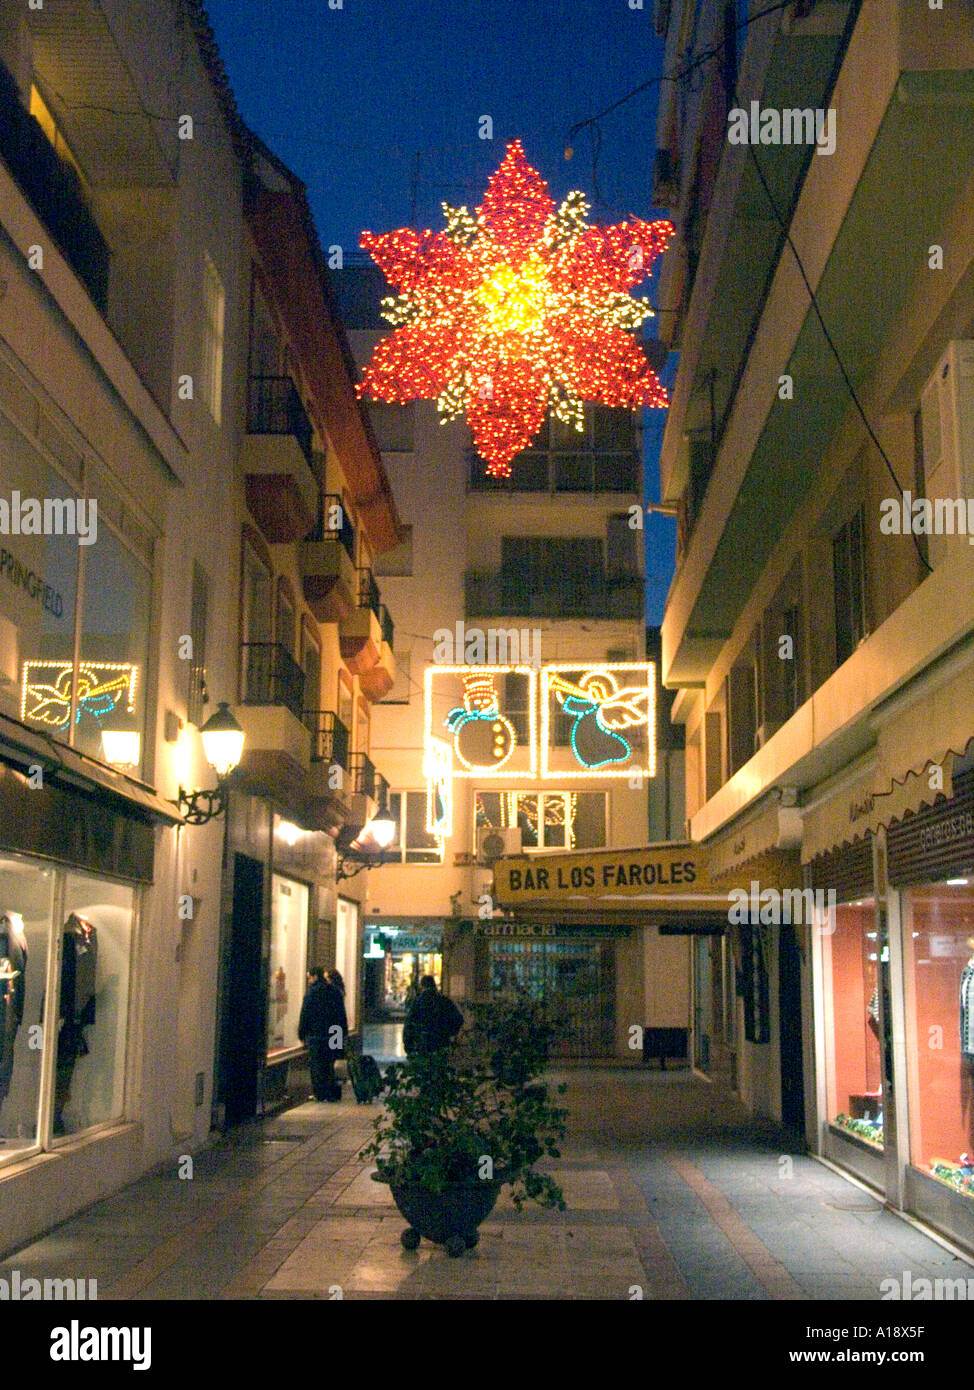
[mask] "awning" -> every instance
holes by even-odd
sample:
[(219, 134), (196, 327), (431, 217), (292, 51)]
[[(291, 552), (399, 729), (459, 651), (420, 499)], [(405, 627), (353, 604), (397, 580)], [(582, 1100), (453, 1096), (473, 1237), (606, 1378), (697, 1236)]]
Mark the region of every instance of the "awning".
[(885, 825), (934, 802), (939, 795), (951, 796), (954, 760), (963, 757), (974, 735), (974, 660), (961, 671), (899, 712), (879, 730), (875, 788), (874, 825)]
[(798, 809), (773, 802), (748, 821), (735, 825), (708, 843), (708, 868), (711, 879), (722, 879), (762, 856), (798, 846), (802, 832), (802, 815)]
[(822, 854), (829, 853), (863, 838), (875, 828), (876, 802), (876, 760), (872, 755), (866, 764), (859, 765), (858, 771), (848, 774), (831, 793), (825, 792), (814, 805), (803, 811), (804, 821), (801, 853), (802, 862), (806, 863)]

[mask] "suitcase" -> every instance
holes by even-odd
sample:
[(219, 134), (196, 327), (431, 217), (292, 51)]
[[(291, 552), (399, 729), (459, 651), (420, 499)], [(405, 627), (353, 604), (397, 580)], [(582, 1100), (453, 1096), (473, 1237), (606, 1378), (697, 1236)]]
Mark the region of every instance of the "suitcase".
[(373, 1101), (382, 1091), (383, 1083), (380, 1071), (374, 1058), (368, 1054), (360, 1056), (348, 1056), (346, 1060), (348, 1074), (357, 1102), (361, 1104)]

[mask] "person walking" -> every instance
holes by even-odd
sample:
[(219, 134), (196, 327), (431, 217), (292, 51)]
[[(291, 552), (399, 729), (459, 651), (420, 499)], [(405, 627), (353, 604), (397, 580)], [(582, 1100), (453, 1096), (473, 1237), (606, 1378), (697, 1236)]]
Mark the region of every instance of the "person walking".
[(327, 980), (321, 967), (312, 967), (308, 973), (309, 987), (302, 1004), (298, 1028), (299, 1040), (307, 1047), (313, 1092), (315, 1101), (335, 1102), (341, 1099), (341, 1085), (335, 1081), (334, 1071), (335, 1060), (343, 1052), (348, 1026), (343, 998), (337, 988)]
[(464, 1021), (462, 1013), (450, 998), (438, 991), (434, 977), (425, 974), (420, 980), (418, 993), (408, 1009), (403, 1031), (403, 1044), (408, 1056), (429, 1055), (448, 1045), (460, 1030)]

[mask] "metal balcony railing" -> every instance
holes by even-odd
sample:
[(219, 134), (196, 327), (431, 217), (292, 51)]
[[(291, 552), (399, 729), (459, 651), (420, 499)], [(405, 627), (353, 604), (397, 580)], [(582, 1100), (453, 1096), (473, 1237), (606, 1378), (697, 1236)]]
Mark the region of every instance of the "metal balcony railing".
[(298, 442), (309, 466), (312, 467), (312, 447), (313, 429), (298, 392), (291, 378), (287, 376), (256, 375), (249, 378), (247, 428), (250, 434), (292, 435)]
[(391, 650), (394, 644), (394, 623), (392, 617), (387, 608), (384, 604), (380, 604), (379, 619), (382, 630), (383, 641), (387, 643)]
[(107, 308), (110, 252), (90, 210), (77, 171), (59, 157), (37, 121), (22, 105), (16, 83), (7, 68), (0, 64), (0, 155), (62, 253), (84, 284), (97, 308), (104, 314)]
[(388, 810), (389, 786), (385, 778), (378, 773), (370, 758), (365, 753), (354, 753), (351, 757), (352, 788), (356, 794), (365, 795), (376, 802), (380, 811)]
[(535, 617), (638, 618), (644, 613), (645, 601), (644, 581), (641, 575), (614, 575), (610, 581), (601, 575), (576, 575), (552, 576), (542, 581), (508, 571), (467, 571), (465, 578), (465, 617)]
[(636, 450), (604, 451), (587, 450), (565, 453), (525, 452), (513, 461), (511, 476), (504, 478), (495, 478), (487, 475), (484, 463), (474, 450), (468, 450), (468, 492), (509, 493), (536, 492), (547, 493), (641, 493), (641, 467)]
[(311, 541), (334, 541), (342, 546), (353, 565), (355, 561), (355, 531), (341, 498), (338, 494), (323, 493), (320, 497), (317, 522), (307, 539)]
[(311, 762), (339, 766), (345, 771), (349, 771), (349, 750), (350, 736), (346, 726), (332, 711), (305, 711), (302, 719), (312, 735)]
[(363, 608), (369, 608), (380, 622), (381, 620), (381, 606), (380, 592), (371, 569), (366, 567), (359, 567), (359, 586), (358, 607)]
[(303, 704), (305, 673), (283, 645), (275, 643), (242, 643), (241, 648), (241, 703), (249, 705), (277, 705), (286, 707), (299, 720), (303, 721)]

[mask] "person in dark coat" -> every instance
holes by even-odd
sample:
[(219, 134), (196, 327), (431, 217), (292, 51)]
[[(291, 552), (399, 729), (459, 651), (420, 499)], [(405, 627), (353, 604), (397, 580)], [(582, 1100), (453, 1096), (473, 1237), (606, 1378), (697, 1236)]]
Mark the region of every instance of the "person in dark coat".
[(419, 982), (419, 990), (407, 1013), (403, 1031), (403, 1043), (408, 1056), (428, 1055), (448, 1045), (460, 1030), (464, 1022), (462, 1013), (451, 999), (438, 991), (433, 977), (425, 974)]
[(336, 1101), (341, 1099), (341, 1087), (335, 1081), (334, 1072), (335, 1060), (343, 1052), (348, 1028), (344, 1002), (338, 990), (324, 978), (324, 973), (319, 966), (308, 971), (309, 987), (302, 1004), (298, 1028), (299, 1040), (307, 1047), (314, 1098), (318, 1101)]

